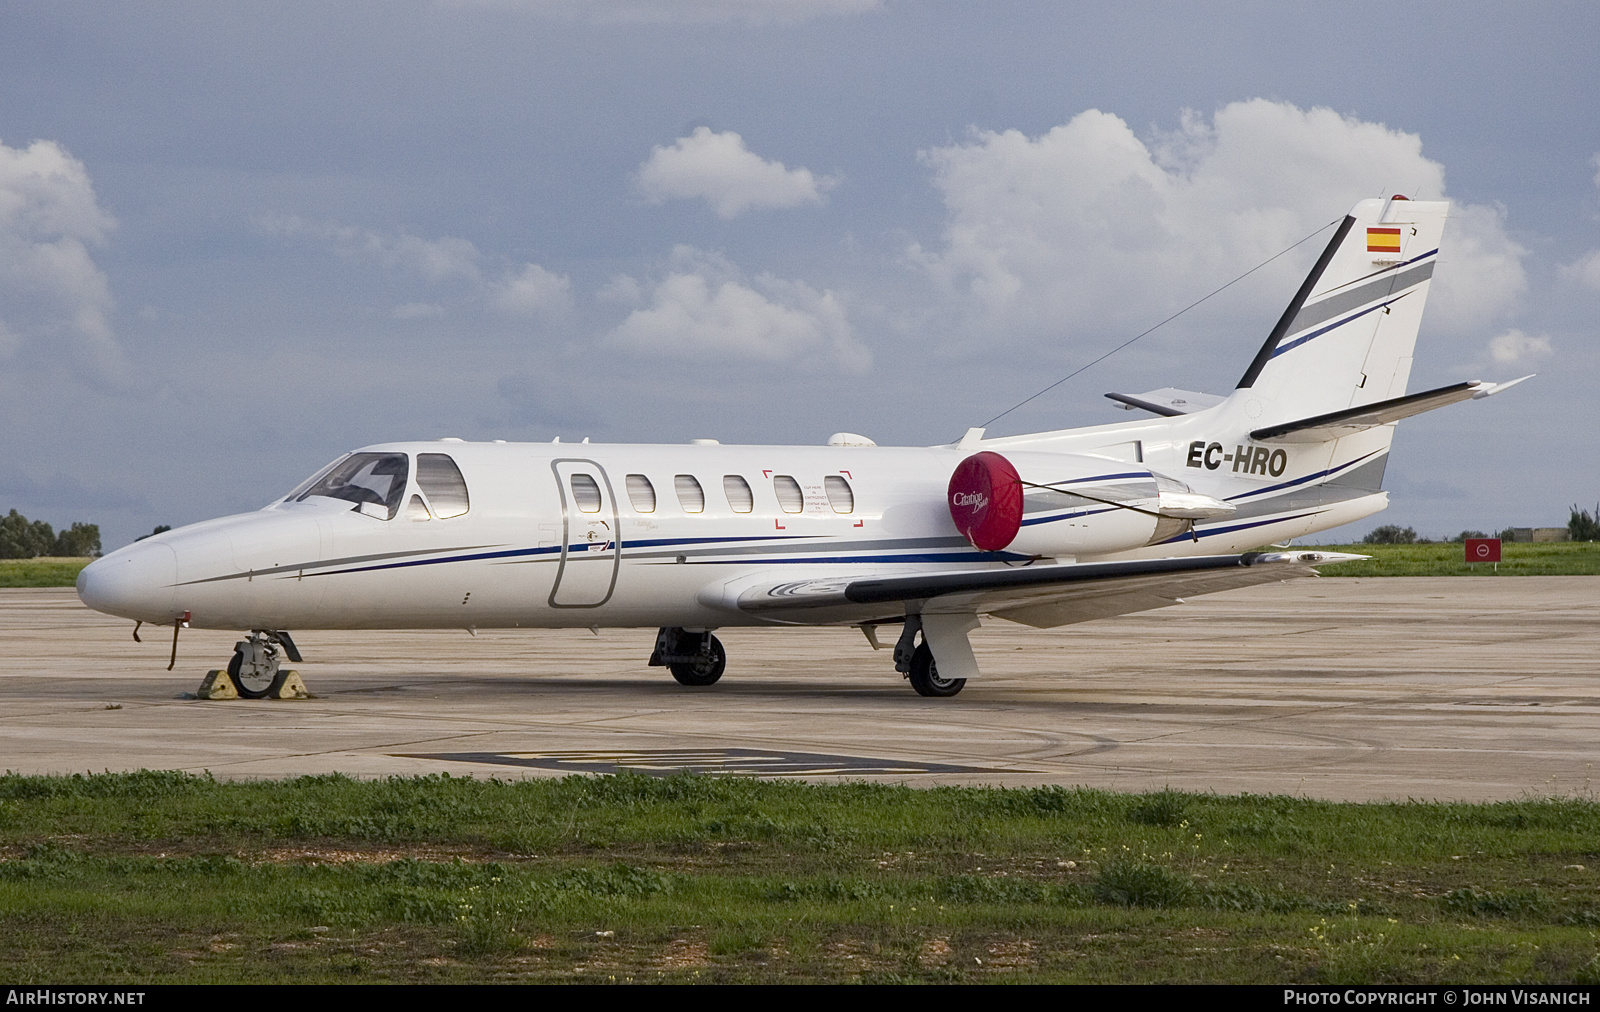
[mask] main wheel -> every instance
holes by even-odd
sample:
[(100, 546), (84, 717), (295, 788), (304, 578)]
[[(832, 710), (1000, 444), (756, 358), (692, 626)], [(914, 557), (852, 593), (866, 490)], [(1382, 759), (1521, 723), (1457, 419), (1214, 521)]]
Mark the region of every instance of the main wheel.
[(941, 678), (938, 673), (936, 664), (931, 650), (927, 644), (923, 643), (916, 648), (911, 661), (911, 669), (908, 676), (912, 686), (919, 695), (926, 697), (951, 697), (961, 692), (966, 683), (964, 678)]
[(670, 664), (669, 668), (675, 680), (684, 686), (708, 686), (717, 682), (723, 674), (726, 664), (726, 656), (723, 646), (715, 636), (710, 636), (709, 641), (709, 651), (696, 657), (694, 661)]
[(236, 651), (228, 664), (227, 672), (241, 697), (249, 699), (267, 699), (276, 678), (276, 673), (262, 675), (253, 670), (249, 675), (241, 674), (242, 664), (242, 654)]

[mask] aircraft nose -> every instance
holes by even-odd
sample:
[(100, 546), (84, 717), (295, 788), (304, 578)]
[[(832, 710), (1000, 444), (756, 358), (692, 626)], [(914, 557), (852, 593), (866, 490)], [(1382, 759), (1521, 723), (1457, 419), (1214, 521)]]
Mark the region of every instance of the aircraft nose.
[(177, 555), (167, 543), (129, 546), (93, 562), (79, 573), (76, 585), (78, 596), (85, 605), (97, 611), (145, 622), (164, 623), (173, 621), (177, 576)]

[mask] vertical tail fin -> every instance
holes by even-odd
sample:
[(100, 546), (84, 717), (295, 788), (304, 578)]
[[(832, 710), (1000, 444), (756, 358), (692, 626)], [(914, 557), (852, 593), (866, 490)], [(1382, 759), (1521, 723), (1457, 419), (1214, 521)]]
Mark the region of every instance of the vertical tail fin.
[(1396, 198), (1363, 200), (1347, 216), (1239, 382), (1236, 396), (1247, 394), (1263, 406), (1260, 422), (1281, 422), (1364, 405), (1404, 394), (1409, 375), (1414, 345), (1437, 256), (1449, 203)]

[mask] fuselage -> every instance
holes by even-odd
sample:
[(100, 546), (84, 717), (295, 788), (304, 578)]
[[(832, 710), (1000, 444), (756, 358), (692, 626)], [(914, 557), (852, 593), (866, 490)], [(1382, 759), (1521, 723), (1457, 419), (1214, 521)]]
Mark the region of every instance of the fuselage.
[[(979, 551), (956, 528), (946, 499), (951, 472), (978, 443), (937, 447), (474, 443), (449, 441), (379, 444), (341, 460), (378, 460), (378, 470), (404, 470), (370, 495), (384, 504), (306, 493), (308, 485), (258, 511), (198, 523), (142, 540), (96, 561), (82, 573), (78, 592), (91, 607), (138, 621), (226, 629), (581, 627), (714, 627), (794, 622), (749, 614), (732, 606), (749, 580), (951, 569), (1230, 552), (1346, 522), (1383, 507), (1381, 491), (1342, 487), (1309, 508), (1303, 494), (1324, 483), (1332, 456), (1363, 457), (1359, 445), (1340, 455), (1329, 446), (1244, 468), (1193, 466), (1192, 444), (1236, 427), (1212, 410), (1198, 415), (980, 442), (1041, 461), (1040, 479), (1137, 503), (1155, 503), (1157, 473), (1240, 504), (1243, 518), (1158, 529), (1147, 513), (1060, 495), (1032, 500), (1024, 528), (1050, 551)], [(859, 621), (861, 617), (818, 613), (811, 621)], [(438, 485), (440, 469), (459, 476)]]

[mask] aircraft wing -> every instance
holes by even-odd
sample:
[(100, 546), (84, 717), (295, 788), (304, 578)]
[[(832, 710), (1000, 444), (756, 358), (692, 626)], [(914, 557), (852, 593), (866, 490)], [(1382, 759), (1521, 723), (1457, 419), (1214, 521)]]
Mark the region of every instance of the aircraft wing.
[(1048, 564), (1008, 569), (965, 570), (856, 578), (837, 576), (746, 585), (736, 588), (727, 604), (777, 622), (847, 622), (899, 617), (912, 602), (922, 614), (991, 614), (1041, 629), (1174, 605), (1188, 597), (1315, 574), (1314, 565), (1366, 558), (1342, 553), (1300, 551), (1076, 564)]

